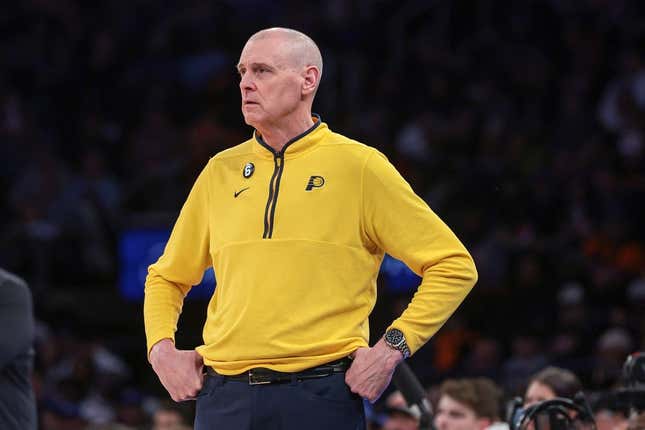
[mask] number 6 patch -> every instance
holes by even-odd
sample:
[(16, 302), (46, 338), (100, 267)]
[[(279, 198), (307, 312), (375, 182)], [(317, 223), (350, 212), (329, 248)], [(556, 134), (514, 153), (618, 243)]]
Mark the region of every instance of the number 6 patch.
[(251, 177), (254, 172), (254, 164), (250, 162), (249, 162), (244, 166), (243, 171), (243, 176), (244, 178), (248, 178)]

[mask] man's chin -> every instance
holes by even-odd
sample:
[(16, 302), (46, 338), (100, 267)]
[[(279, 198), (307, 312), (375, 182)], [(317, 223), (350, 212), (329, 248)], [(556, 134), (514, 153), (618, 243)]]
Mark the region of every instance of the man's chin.
[(257, 120), (253, 115), (245, 114), (243, 111), (243, 117), (246, 124), (250, 126), (255, 127), (256, 122), (257, 124)]
[(243, 114), (244, 120), (246, 124), (255, 128), (261, 123), (261, 119), (259, 115), (252, 113), (247, 113), (243, 112)]

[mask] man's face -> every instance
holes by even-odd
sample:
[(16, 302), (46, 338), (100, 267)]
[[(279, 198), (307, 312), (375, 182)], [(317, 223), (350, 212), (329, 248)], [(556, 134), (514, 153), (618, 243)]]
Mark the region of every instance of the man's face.
[(261, 128), (277, 126), (288, 121), (289, 117), (299, 106), (302, 101), (302, 88), (303, 78), (294, 61), (290, 56), (287, 44), (280, 36), (272, 36), (247, 42), (241, 54), (238, 66), (242, 104), (242, 112), (246, 123), (256, 128)]
[(479, 430), (484, 428), (490, 424), (490, 420), (478, 417), (472, 409), (466, 405), (459, 402), (444, 394), (439, 401), (435, 418), (435, 425), (438, 430)]

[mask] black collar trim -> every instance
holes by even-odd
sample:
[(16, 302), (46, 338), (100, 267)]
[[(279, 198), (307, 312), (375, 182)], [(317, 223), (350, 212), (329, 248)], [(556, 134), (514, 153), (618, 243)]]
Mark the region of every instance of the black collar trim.
[(268, 150), (275, 155), (284, 154), (287, 148), (293, 143), (314, 131), (318, 126), (322, 123), (321, 116), (315, 113), (312, 113), (312, 116), (316, 118), (317, 120), (311, 127), (302, 133), (289, 140), (283, 147), (281, 151), (277, 152), (270, 146), (266, 143), (256, 130), (254, 134), (257, 142)]

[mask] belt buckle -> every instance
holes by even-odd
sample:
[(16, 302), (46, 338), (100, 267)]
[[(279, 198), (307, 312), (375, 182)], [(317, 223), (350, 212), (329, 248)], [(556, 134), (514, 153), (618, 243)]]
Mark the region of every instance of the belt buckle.
[(249, 384), (250, 385), (258, 385), (269, 384), (271, 383), (270, 376), (268, 375), (254, 374), (253, 370), (249, 370), (248, 374)]

